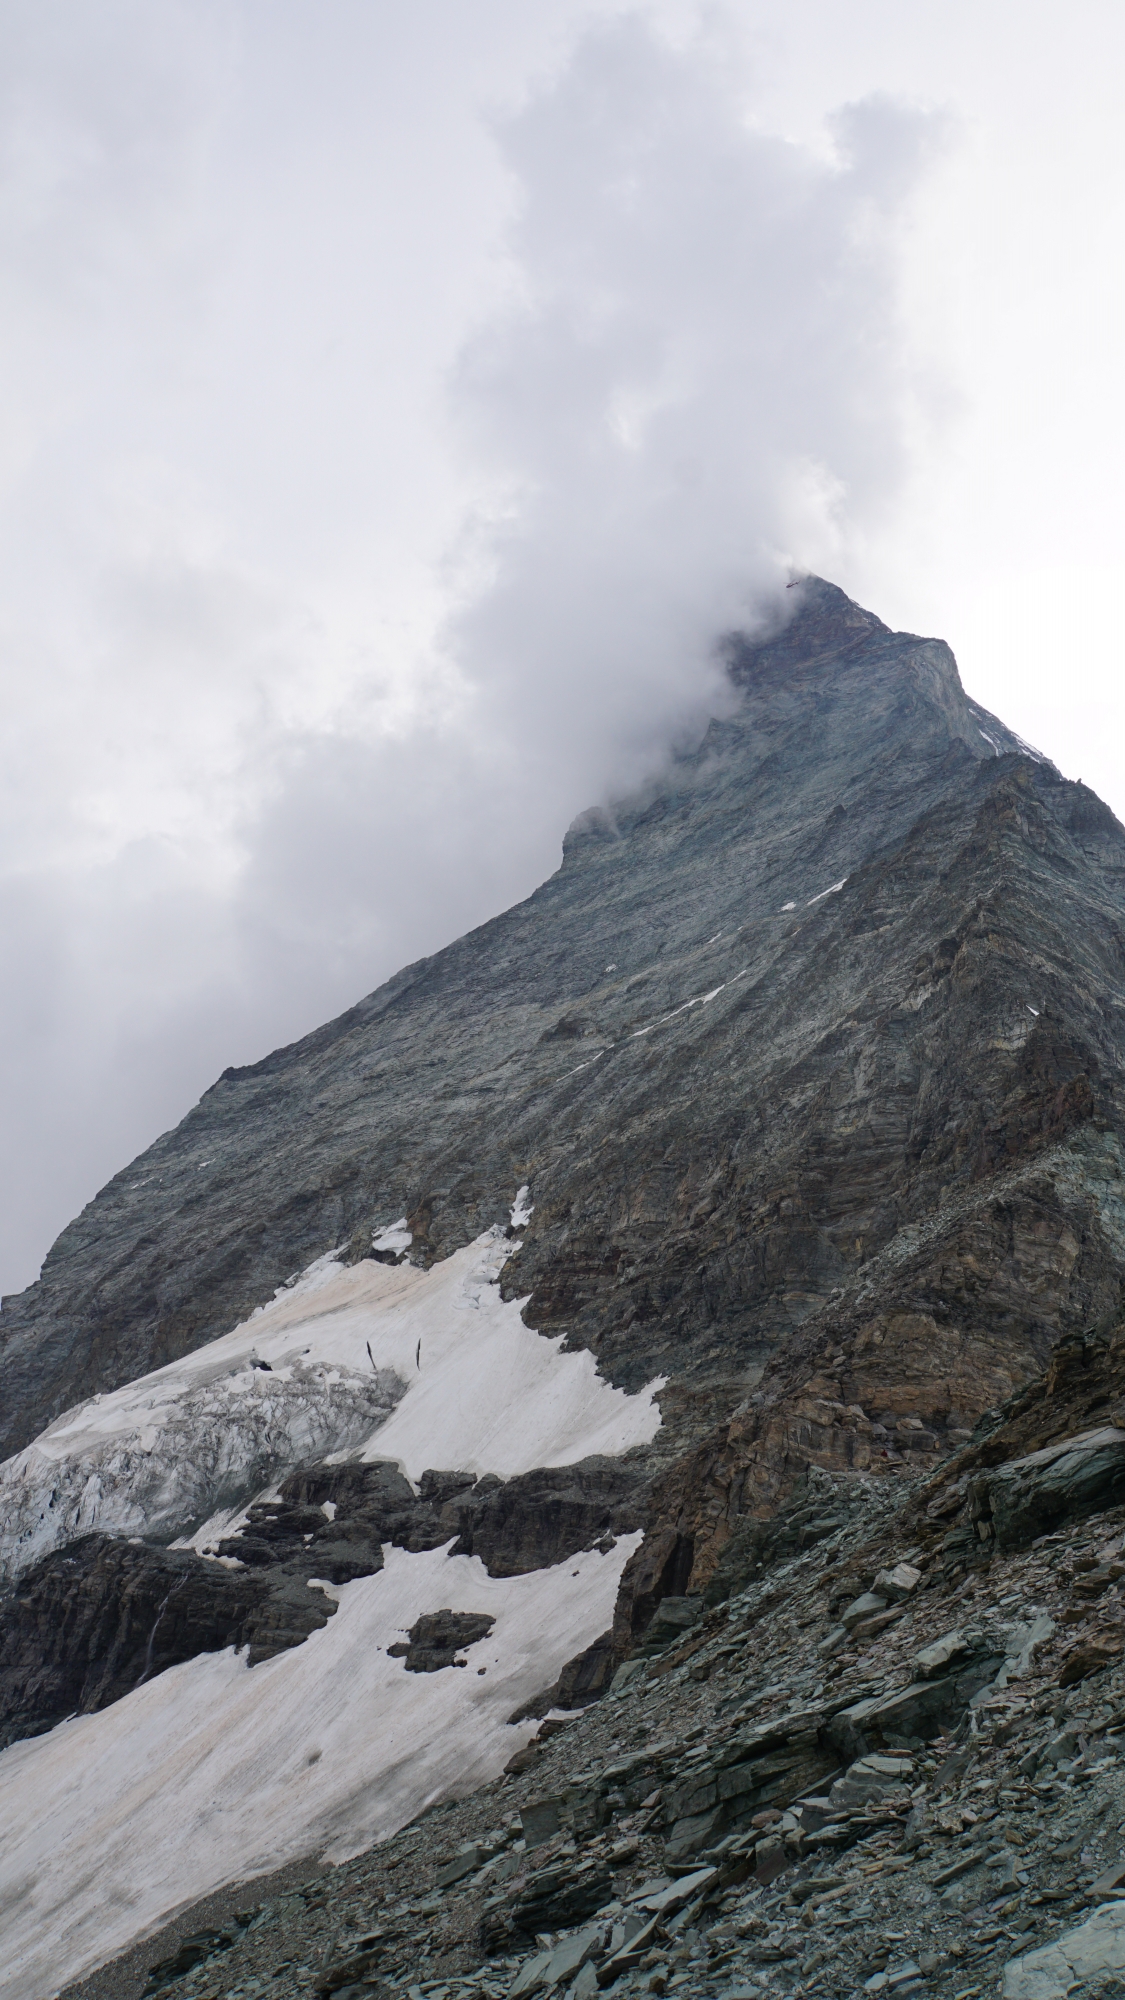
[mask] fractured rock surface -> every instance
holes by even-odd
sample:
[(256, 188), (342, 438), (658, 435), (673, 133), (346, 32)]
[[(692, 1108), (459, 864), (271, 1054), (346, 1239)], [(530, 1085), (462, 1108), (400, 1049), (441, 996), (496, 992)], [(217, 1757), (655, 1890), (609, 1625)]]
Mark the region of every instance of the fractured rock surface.
[[(787, 1424), (839, 1464), (881, 1453), (904, 1416), (939, 1440), (1038, 1371), (1054, 1339), (1113, 1309), (1125, 1240), (1118, 1150), (1125, 834), (1097, 798), (1032, 756), (965, 696), (943, 644), (892, 633), (829, 586), (810, 581), (782, 639), (731, 654), (743, 706), (645, 795), (575, 823), (558, 873), (524, 904), (394, 979), (337, 1021), (246, 1070), (227, 1072), (182, 1124), (106, 1187), (53, 1247), (37, 1285), (4, 1305), (5, 1450), (33, 1436), (56, 1411), (222, 1334), (290, 1275), (336, 1244), (364, 1255), (373, 1230), (405, 1215), (414, 1259), (437, 1258), (504, 1217), (516, 1186), (531, 1183), (536, 1208), (506, 1287), (531, 1296), (529, 1323), (591, 1346), (612, 1380), (634, 1388), (656, 1370), (737, 1390), (802, 1326), (803, 1376), (786, 1373)], [(833, 1412), (853, 1404), (866, 1413), (858, 1428)]]
[[(174, 2000), (217, 2000), (229, 1993), (333, 1993), (397, 2000), (412, 1989), (457, 2000), (676, 1993), (690, 1999), (865, 1993), (951, 2000), (973, 1988), (1011, 2000), (1063, 2000), (1068, 1991), (1110, 1992), (1121, 1967), (1120, 1889), (1125, 1888), (1125, 1659), (1118, 1654), (1071, 1687), (1061, 1685), (1077, 1632), (1106, 1642), (1125, 1631), (1125, 1506), (1090, 1512), (1084, 1495), (1051, 1535), (1016, 1551), (990, 1541), (969, 1567), (947, 1549), (940, 1519), (918, 1526), (920, 1486), (883, 1491), (822, 1543), (767, 1561), (755, 1583), (680, 1626), (596, 1707), (547, 1722), (509, 1776), (465, 1799), (437, 1806), (388, 1842), (338, 1868), (242, 1888), (238, 1905), (212, 1902), (69, 1993), (66, 2000), (135, 2000), (145, 1986)], [(917, 1575), (890, 1625), (829, 1652), (839, 1599), (907, 1567)], [(1090, 1596), (1084, 1581), (1113, 1566), (1122, 1572)], [(832, 1475), (843, 1497), (865, 1485)]]
[(387, 1648), (390, 1656), (403, 1658), (407, 1672), (430, 1673), (454, 1666), (464, 1666), (466, 1661), (458, 1657), (461, 1652), (487, 1636), (496, 1621), (486, 1614), (459, 1613), (446, 1608), (432, 1614), (423, 1614), (410, 1629), (407, 1641)]
[[(452, 1543), (451, 1554), (479, 1555), (491, 1575), (513, 1576), (548, 1567), (594, 1545), (607, 1547), (640, 1524), (637, 1470), (603, 1458), (504, 1480), (451, 1472), (426, 1472), (416, 1492), (396, 1465), (381, 1462), (304, 1468), (282, 1483), (279, 1500), (254, 1503), (239, 1531), (218, 1541), (214, 1552), (233, 1568), (198, 1554), (95, 1534), (73, 1542), (34, 1565), (0, 1604), (0, 1745), (47, 1730), (68, 1715), (99, 1710), (171, 1665), (228, 1646), (247, 1647), (251, 1667), (302, 1640), (324, 1625), (336, 1606), (316, 1585), (338, 1586), (381, 1569), (384, 1542), (415, 1552)], [(453, 1663), (454, 1653), (488, 1631), (493, 1621), (470, 1615), (473, 1633), (443, 1644), (440, 1633), (417, 1637), (401, 1650), (411, 1671)], [(567, 1683), (572, 1694), (600, 1692), (612, 1664), (605, 1648), (600, 1679), (582, 1682), (578, 1662)]]
[[(403, 1602), (395, 1635), (371, 1628), (386, 1700), (443, 1698), (449, 1686), (493, 1697), (492, 1617), (460, 1608), (554, 1570), (586, 1622), (555, 1631), (539, 1691), (521, 1638), (517, 1750), (497, 1787), (440, 1807), (371, 1856), (252, 1907), (211, 1898), (149, 1964), (155, 1985), (210, 1999), (229, 1991), (512, 1995), (793, 1990), (962, 1996), (967, 1973), (1041, 1943), (1118, 1862), (1085, 1806), (1116, 1812), (1116, 1701), (1125, 1701), (1121, 1507), (1125, 1501), (1125, 1125), (1125, 834), (1109, 812), (970, 701), (942, 644), (892, 632), (828, 585), (807, 579), (779, 636), (728, 653), (739, 706), (644, 794), (574, 823), (559, 872), (523, 905), (397, 977), (332, 1024), (220, 1082), (62, 1234), (37, 1285), (3, 1308), (6, 1450), (32, 1439), (58, 1411), (214, 1342), (300, 1272), (353, 1327), (352, 1347), (241, 1358), (203, 1402), (248, 1413), (226, 1488), (207, 1462), (187, 1507), (205, 1553), (142, 1543), (79, 1534), (99, 1481), (51, 1431), (25, 1485), (21, 1549), (42, 1551), (0, 1606), (8, 1658), (0, 1683), (11, 1738), (113, 1702), (166, 1668), (234, 1643), (281, 1678), (344, 1632), (332, 1593), (380, 1591), (402, 1564), (457, 1557), (461, 1582)], [(441, 1321), (443, 1366), (496, 1316), (585, 1383), (534, 1450), (499, 1458), (508, 1361), (457, 1377), (472, 1424), (431, 1436), (422, 1339), (364, 1352), (357, 1315), (440, 1281), (468, 1244), (479, 1261)], [(178, 1485), (149, 1455), (148, 1405), (113, 1468), (119, 1534), (133, 1481)], [(1082, 1875), (1050, 1874), (1051, 1814), (1073, 1825)], [(557, 1388), (534, 1363), (520, 1421), (538, 1423)], [(604, 1597), (576, 1602), (589, 1576), (626, 1535)], [(391, 1878), (407, 1862), (419, 1881), (403, 1898)], [(419, 1443), (454, 1469), (420, 1472)]]

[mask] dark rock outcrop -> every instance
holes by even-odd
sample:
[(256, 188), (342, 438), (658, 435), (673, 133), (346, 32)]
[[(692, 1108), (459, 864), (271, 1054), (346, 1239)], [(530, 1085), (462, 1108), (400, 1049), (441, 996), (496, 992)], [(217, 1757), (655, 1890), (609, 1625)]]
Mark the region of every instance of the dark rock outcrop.
[[(554, 1564), (641, 1524), (640, 1473), (611, 1459), (592, 1459), (569, 1468), (542, 1470), (507, 1481), (457, 1472), (427, 1471), (415, 1491), (396, 1465), (384, 1462), (303, 1468), (283, 1483), (279, 1500), (252, 1505), (244, 1527), (219, 1541), (215, 1553), (238, 1568), (179, 1550), (92, 1534), (49, 1556), (29, 1570), (0, 1603), (0, 1745), (47, 1729), (71, 1713), (98, 1710), (171, 1665), (230, 1645), (247, 1647), (250, 1666), (298, 1643), (325, 1623), (335, 1607), (314, 1582), (342, 1585), (381, 1569), (384, 1542), (416, 1552), (451, 1544), (451, 1553), (476, 1554), (492, 1575), (516, 1575)], [(441, 1612), (421, 1620), (406, 1651), (410, 1671), (432, 1671), (491, 1628), (492, 1620)], [(565, 1669), (557, 1698), (577, 1705), (603, 1691), (615, 1664), (608, 1644)]]
[[(778, 640), (730, 652), (742, 706), (644, 795), (575, 824), (559, 872), (524, 904), (397, 977), (334, 1023), (217, 1083), (190, 1115), (104, 1190), (52, 1248), (38, 1284), (4, 1306), (5, 1449), (12, 1450), (62, 1407), (213, 1338), (333, 1243), (369, 1248), (371, 1226), (407, 1214), (415, 1259), (441, 1256), (505, 1214), (517, 1184), (530, 1181), (537, 1207), (506, 1287), (532, 1295), (528, 1321), (592, 1347), (612, 1380), (633, 1388), (656, 1370), (738, 1391), (793, 1332), (828, 1314), (851, 1333), (858, 1399), (944, 1425), (975, 1420), (978, 1379), (991, 1402), (1040, 1367), (1054, 1339), (1117, 1301), (1122, 1253), (1100, 1166), (1060, 1152), (1076, 1134), (1118, 1126), (1125, 834), (1089, 791), (1067, 783), (964, 695), (947, 647), (890, 631), (829, 586), (810, 580), (793, 593), (794, 617)], [(903, 1233), (932, 1223), (906, 1256)]]
[[(336, 1605), (306, 1581), (312, 1569), (235, 1570), (185, 1551), (90, 1535), (52, 1554), (26, 1573), (0, 1607), (0, 1746), (43, 1732), (71, 1714), (101, 1710), (163, 1670), (202, 1653), (246, 1645), (250, 1666), (298, 1643), (325, 1624)], [(378, 1550), (366, 1573), (381, 1566)]]
[[(387, 1542), (411, 1550), (429, 1549), (453, 1541), (452, 1554), (477, 1555), (492, 1576), (512, 1576), (549, 1566), (643, 1525), (645, 1477), (641, 1466), (598, 1456), (563, 1468), (545, 1468), (504, 1480), (492, 1475), (428, 1471), (420, 1478), (417, 1495), (397, 1466), (386, 1462), (302, 1468), (281, 1485), (282, 1501), (251, 1509), (248, 1528), (220, 1544), (221, 1552), (248, 1560), (271, 1560), (265, 1549), (296, 1553), (311, 1530), (313, 1549), (338, 1542)], [(257, 1557), (243, 1554), (249, 1539), (263, 1537), (262, 1521), (267, 1522), (265, 1547)], [(332, 1521), (325, 1521), (325, 1504), (333, 1510)]]
[(558, 1563), (593, 1545), (609, 1546), (614, 1538), (643, 1526), (643, 1479), (638, 1466), (598, 1457), (568, 1467), (541, 1469), (506, 1480), (483, 1480), (456, 1504), (460, 1532), (453, 1553), (479, 1556), (492, 1576), (517, 1575)]
[(449, 1667), (466, 1665), (466, 1661), (458, 1656), (462, 1651), (487, 1636), (496, 1621), (486, 1614), (463, 1613), (444, 1608), (434, 1613), (421, 1615), (409, 1631), (407, 1642), (395, 1644), (387, 1648), (388, 1656), (403, 1658), (407, 1672), (430, 1673)]

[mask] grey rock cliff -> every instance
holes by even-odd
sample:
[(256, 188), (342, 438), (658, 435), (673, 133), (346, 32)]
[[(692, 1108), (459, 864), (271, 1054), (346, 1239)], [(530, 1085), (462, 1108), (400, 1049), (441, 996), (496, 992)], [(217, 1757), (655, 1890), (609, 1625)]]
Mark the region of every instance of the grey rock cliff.
[[(226, 1330), (320, 1251), (350, 1241), (361, 1255), (374, 1225), (408, 1214), (418, 1256), (440, 1256), (504, 1214), (517, 1184), (532, 1183), (537, 1211), (509, 1291), (533, 1291), (528, 1320), (593, 1346), (612, 1379), (631, 1386), (660, 1367), (704, 1379), (745, 1373), (947, 1191), (972, 1185), (1085, 1120), (1117, 1118), (1125, 835), (1096, 798), (1021, 751), (1017, 739), (965, 697), (947, 647), (890, 631), (830, 586), (808, 580), (788, 629), (773, 644), (731, 646), (742, 706), (642, 797), (575, 823), (558, 873), (523, 904), (393, 979), (336, 1021), (247, 1069), (227, 1072), (180, 1125), (112, 1180), (53, 1246), (37, 1284), (3, 1304), (3, 1451), (15, 1450), (61, 1408), (185, 1352)], [(1025, 1311), (1027, 1355), (1043, 1353), (1052, 1331)]]
[(740, 705), (645, 794), (576, 821), (559, 872), (523, 904), (396, 978), (335, 1022), (250, 1068), (226, 1073), (187, 1118), (107, 1187), (57, 1242), (35, 1287), (3, 1307), (6, 1446), (14, 1448), (75, 1399), (124, 1380), (221, 1334), (320, 1252), (369, 1255), (372, 1230), (407, 1215), (414, 1258), (429, 1263), (505, 1217), (516, 1187), (531, 1184), (536, 1211), (503, 1275), (507, 1296), (528, 1296), (527, 1323), (593, 1349), (603, 1374), (630, 1390), (664, 1372), (663, 1429), (643, 1460), (645, 1541), (627, 1570), (604, 1676), (638, 1639), (662, 1597), (729, 1590), (758, 1544), (755, 1526), (798, 1498), (809, 1469), (927, 1468), (982, 1415), (1040, 1372), (1056, 1339), (1119, 1318), (1125, 1267), (1121, 1081), (1125, 1052), (1125, 832), (1092, 793), (1068, 782), (965, 695), (948, 647), (889, 630), (831, 586), (810, 578), (795, 590), (794, 616), (772, 642), (728, 648)]
[[(771, 1703), (779, 1669), (812, 1705), (748, 1730), (706, 1771), (691, 1750), (674, 1773), (607, 1766), (605, 1798), (577, 1782), (556, 1828), (598, 1843), (606, 1812), (637, 1813), (629, 1855), (661, 1824), (665, 1865), (705, 1855), (769, 1884), (790, 1862), (771, 1821), (805, 1795), (817, 1813), (791, 1830), (832, 1852), (875, 1831), (867, 1807), (903, 1761), (957, 1721), (982, 1675), (1025, 1673), (1050, 1617), (951, 1622), (976, 1577), (1057, 1520), (1119, 1503), (1125, 1215), (1121, 1082), (1125, 1060), (1125, 834), (1111, 814), (966, 697), (947, 647), (888, 629), (813, 578), (793, 590), (793, 618), (769, 643), (729, 642), (736, 709), (643, 794), (575, 822), (558, 873), (525, 903), (390, 982), (337, 1021), (220, 1083), (63, 1232), (36, 1284), (0, 1318), (9, 1451), (65, 1406), (215, 1339), (326, 1250), (358, 1265), (378, 1233), (405, 1215), (412, 1259), (428, 1268), (488, 1228), (489, 1270), (533, 1327), (592, 1353), (603, 1376), (629, 1390), (666, 1376), (657, 1435), (612, 1456), (519, 1473), (425, 1471), (415, 1492), (394, 1463), (331, 1462), (340, 1441), (304, 1421), (309, 1398), (338, 1426), (366, 1395), (388, 1410), (404, 1385), (361, 1374), (333, 1410), (312, 1365), (295, 1390), (250, 1362), (246, 1406), (270, 1433), (269, 1491), (222, 1532), (221, 1560), (153, 1546), (169, 1521), (130, 1543), (68, 1527), (1, 1603), (0, 1721), (11, 1738), (114, 1701), (142, 1678), (236, 1639), (257, 1659), (306, 1643), (305, 1667), (343, 1630), (322, 1587), (394, 1568), (389, 1550), (472, 1552), (494, 1578), (514, 1578), (634, 1537), (610, 1628), (519, 1695), (523, 1717), (595, 1701), (625, 1664), (618, 1693), (736, 1674), (752, 1641)], [(486, 1951), (603, 1908), (615, 1847), (568, 1871), (552, 1860), (480, 1914)], [(440, 1588), (390, 1655), (427, 1673), (461, 1665), (473, 1615), (452, 1586)], [(1119, 1657), (1112, 1623), (1059, 1662), (1064, 1690)], [(1116, 1551), (1100, 1542), (1075, 1596), (1100, 1605), (1117, 1590)], [(32, 1527), (60, 1502), (47, 1450), (28, 1454)], [(822, 1625), (804, 1604), (776, 1618), (798, 1579), (830, 1585)], [(916, 1594), (933, 1589), (952, 1601), (908, 1643)], [(627, 1940), (606, 1938), (598, 1979), (626, 1970)], [(512, 1196), (527, 1182), (535, 1212), (504, 1236)], [(871, 1645), (904, 1670), (866, 1682)], [(296, 1396), (304, 1444), (276, 1427)], [(507, 1767), (519, 1781), (543, 1753), (529, 1745)], [(969, 1763), (956, 1736), (941, 1751), (943, 1771)], [(440, 1270), (375, 1279), (440, 1286)], [(368, 1284), (372, 1266), (330, 1280)]]

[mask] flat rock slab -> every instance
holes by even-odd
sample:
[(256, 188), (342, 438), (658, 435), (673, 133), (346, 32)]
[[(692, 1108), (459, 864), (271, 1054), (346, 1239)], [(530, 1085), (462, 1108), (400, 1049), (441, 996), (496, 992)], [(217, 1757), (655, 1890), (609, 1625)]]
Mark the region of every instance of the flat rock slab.
[(1115, 1426), (1106, 1426), (1051, 1445), (1018, 1460), (1003, 1464), (988, 1474), (988, 1494), (995, 1536), (1002, 1546), (1015, 1546), (1066, 1521), (1118, 1503), (1125, 1492), (1125, 1432)]
[(1003, 1969), (1002, 2000), (1064, 2000), (1075, 1984), (1125, 1970), (1125, 1907), (1115, 1902), (1098, 1910), (1084, 1923), (1056, 1939), (1049, 1945), (1011, 1961)]

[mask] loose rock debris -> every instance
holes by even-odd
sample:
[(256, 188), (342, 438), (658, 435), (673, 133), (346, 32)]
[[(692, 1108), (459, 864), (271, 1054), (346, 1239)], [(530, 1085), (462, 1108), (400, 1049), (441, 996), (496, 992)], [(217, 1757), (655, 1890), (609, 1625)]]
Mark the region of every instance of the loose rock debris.
[(579, 1713), (551, 1715), (506, 1777), (465, 1799), (442, 1802), (381, 1846), (302, 1882), (203, 1926), (188, 1914), (139, 1951), (68, 1990), (68, 2000), (242, 2000), (310, 1994), (388, 2000), (595, 2000), (595, 1995), (679, 1994), (686, 2000), (818, 2000), (847, 1995), (1044, 2000), (1110, 1992), (1125, 1967), (1125, 1507), (1067, 1523), (1019, 1551), (980, 1536), (968, 1562), (960, 1528), (926, 1538), (917, 1497), (875, 1482), (839, 1480), (853, 1525), (768, 1569), (724, 1604), (669, 1609), (662, 1651), (651, 1638), (602, 1701)]

